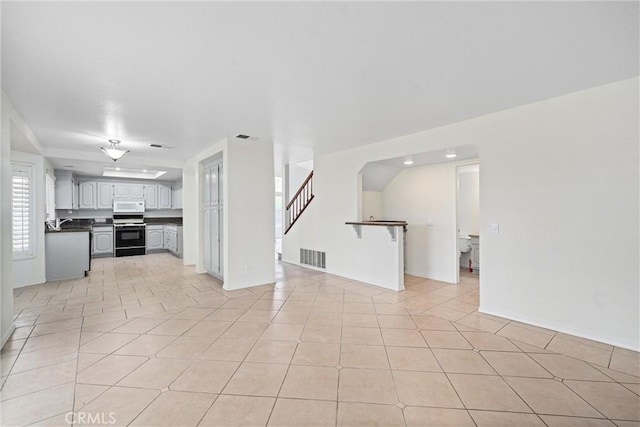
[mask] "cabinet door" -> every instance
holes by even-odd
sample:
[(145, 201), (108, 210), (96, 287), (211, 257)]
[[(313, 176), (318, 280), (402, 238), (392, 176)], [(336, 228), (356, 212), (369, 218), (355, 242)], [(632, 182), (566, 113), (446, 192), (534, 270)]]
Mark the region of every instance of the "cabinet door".
[(113, 190), (114, 198), (118, 198), (120, 199), (125, 198), (129, 198), (129, 185), (124, 183), (115, 183), (114, 186)]
[(84, 182), (79, 185), (79, 209), (97, 209), (96, 190), (96, 182)]
[(144, 188), (142, 184), (128, 184), (128, 190), (129, 198), (134, 199), (142, 199), (144, 196)]
[(203, 210), (203, 262), (205, 270), (210, 271), (211, 250), (211, 207), (204, 207)]
[(176, 189), (172, 189), (172, 208), (175, 209), (182, 209), (182, 188), (174, 188)]
[(157, 229), (151, 228), (153, 229), (147, 228), (146, 237), (146, 242), (147, 250), (154, 250), (163, 248), (163, 231), (161, 228)]
[(145, 209), (158, 209), (158, 189), (157, 185), (144, 185), (144, 193)]
[(113, 185), (110, 183), (97, 183), (97, 209), (113, 209)]
[(72, 209), (79, 209), (79, 183), (74, 181), (73, 184), (73, 191), (72, 195), (73, 199)]
[(113, 232), (94, 232), (93, 241), (93, 254), (106, 254), (113, 253)]
[(167, 186), (163, 185), (158, 185), (158, 205), (159, 209), (171, 209), (171, 188)]

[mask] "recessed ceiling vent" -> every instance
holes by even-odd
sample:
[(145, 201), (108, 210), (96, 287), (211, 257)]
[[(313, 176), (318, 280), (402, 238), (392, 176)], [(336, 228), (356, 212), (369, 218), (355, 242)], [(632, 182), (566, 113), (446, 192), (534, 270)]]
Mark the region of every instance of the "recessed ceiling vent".
[(150, 147), (157, 148), (162, 148), (163, 146), (159, 144), (150, 144)]
[(250, 138), (250, 136), (249, 135), (240, 134), (236, 135), (236, 138), (241, 139), (242, 139), (246, 140)]
[(150, 144), (150, 147), (155, 148), (173, 149), (176, 147), (169, 146), (158, 144)]

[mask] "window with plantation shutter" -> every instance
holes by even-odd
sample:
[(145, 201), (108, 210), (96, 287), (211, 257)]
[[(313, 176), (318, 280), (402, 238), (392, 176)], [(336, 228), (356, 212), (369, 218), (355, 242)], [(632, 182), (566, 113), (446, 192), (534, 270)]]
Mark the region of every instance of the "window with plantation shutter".
[(45, 175), (45, 187), (46, 209), (46, 220), (50, 221), (55, 219), (56, 215), (55, 210), (55, 178), (48, 169)]
[(32, 167), (24, 164), (15, 163), (11, 165), (13, 169), (12, 176), (12, 235), (13, 257), (15, 259), (27, 258), (33, 256), (33, 232), (34, 226), (33, 222), (34, 218), (33, 211), (33, 190)]

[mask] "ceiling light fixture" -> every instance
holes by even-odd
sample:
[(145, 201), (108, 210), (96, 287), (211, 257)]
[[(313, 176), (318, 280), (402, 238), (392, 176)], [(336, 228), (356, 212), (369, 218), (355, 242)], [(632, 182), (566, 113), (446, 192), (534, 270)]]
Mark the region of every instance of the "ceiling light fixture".
[(456, 158), (457, 156), (457, 154), (455, 153), (449, 153), (444, 156), (447, 158)]
[(412, 158), (411, 157), (407, 157), (404, 161), (404, 165), (412, 165), (414, 163)]
[(115, 162), (116, 161), (124, 156), (130, 150), (125, 150), (118, 148), (120, 141), (115, 139), (109, 139), (110, 146), (108, 148), (102, 147), (101, 148), (104, 153)]

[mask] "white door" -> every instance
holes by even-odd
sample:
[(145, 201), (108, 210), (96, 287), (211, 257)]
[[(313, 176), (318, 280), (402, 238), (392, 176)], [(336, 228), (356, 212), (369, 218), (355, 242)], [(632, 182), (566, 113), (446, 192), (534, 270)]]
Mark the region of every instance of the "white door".
[(163, 185), (158, 185), (158, 198), (159, 202), (158, 205), (159, 209), (171, 209), (171, 188), (167, 186)]
[(96, 182), (84, 182), (79, 184), (79, 209), (97, 209), (96, 190)]
[(142, 199), (144, 196), (144, 188), (142, 184), (128, 184), (128, 188), (129, 198), (136, 199)]
[(218, 165), (211, 167), (210, 180), (210, 194), (211, 206), (216, 206), (219, 202), (219, 182)]
[(220, 275), (220, 258), (219, 235), (220, 214), (219, 207), (215, 206), (211, 208), (211, 230), (210, 234), (211, 238), (211, 272)]
[(148, 250), (154, 250), (163, 248), (163, 233), (162, 229), (151, 229), (147, 231), (147, 238), (146, 245)]
[(93, 243), (94, 245), (94, 253), (96, 254), (113, 253), (113, 232), (108, 232), (106, 233), (94, 233)]
[(114, 188), (113, 195), (114, 193), (114, 198), (128, 198), (129, 196), (129, 185), (124, 183), (118, 183), (114, 184)]
[(112, 184), (108, 183), (97, 183), (97, 195), (98, 193), (97, 202), (97, 209), (112, 209), (113, 205), (112, 203), (113, 197), (113, 188)]
[(211, 271), (211, 207), (204, 207), (203, 212), (203, 232), (204, 236), (203, 241), (203, 261), (205, 270), (209, 272)]
[(203, 171), (203, 179), (204, 183), (203, 188), (203, 206), (210, 206), (211, 202), (211, 168), (205, 168)]
[(158, 209), (158, 189), (157, 185), (144, 185), (144, 193), (145, 209)]
[(223, 164), (219, 164), (218, 167), (218, 172), (217, 176), (218, 180), (218, 204), (222, 206), (224, 201), (223, 186), (224, 181), (223, 178)]

